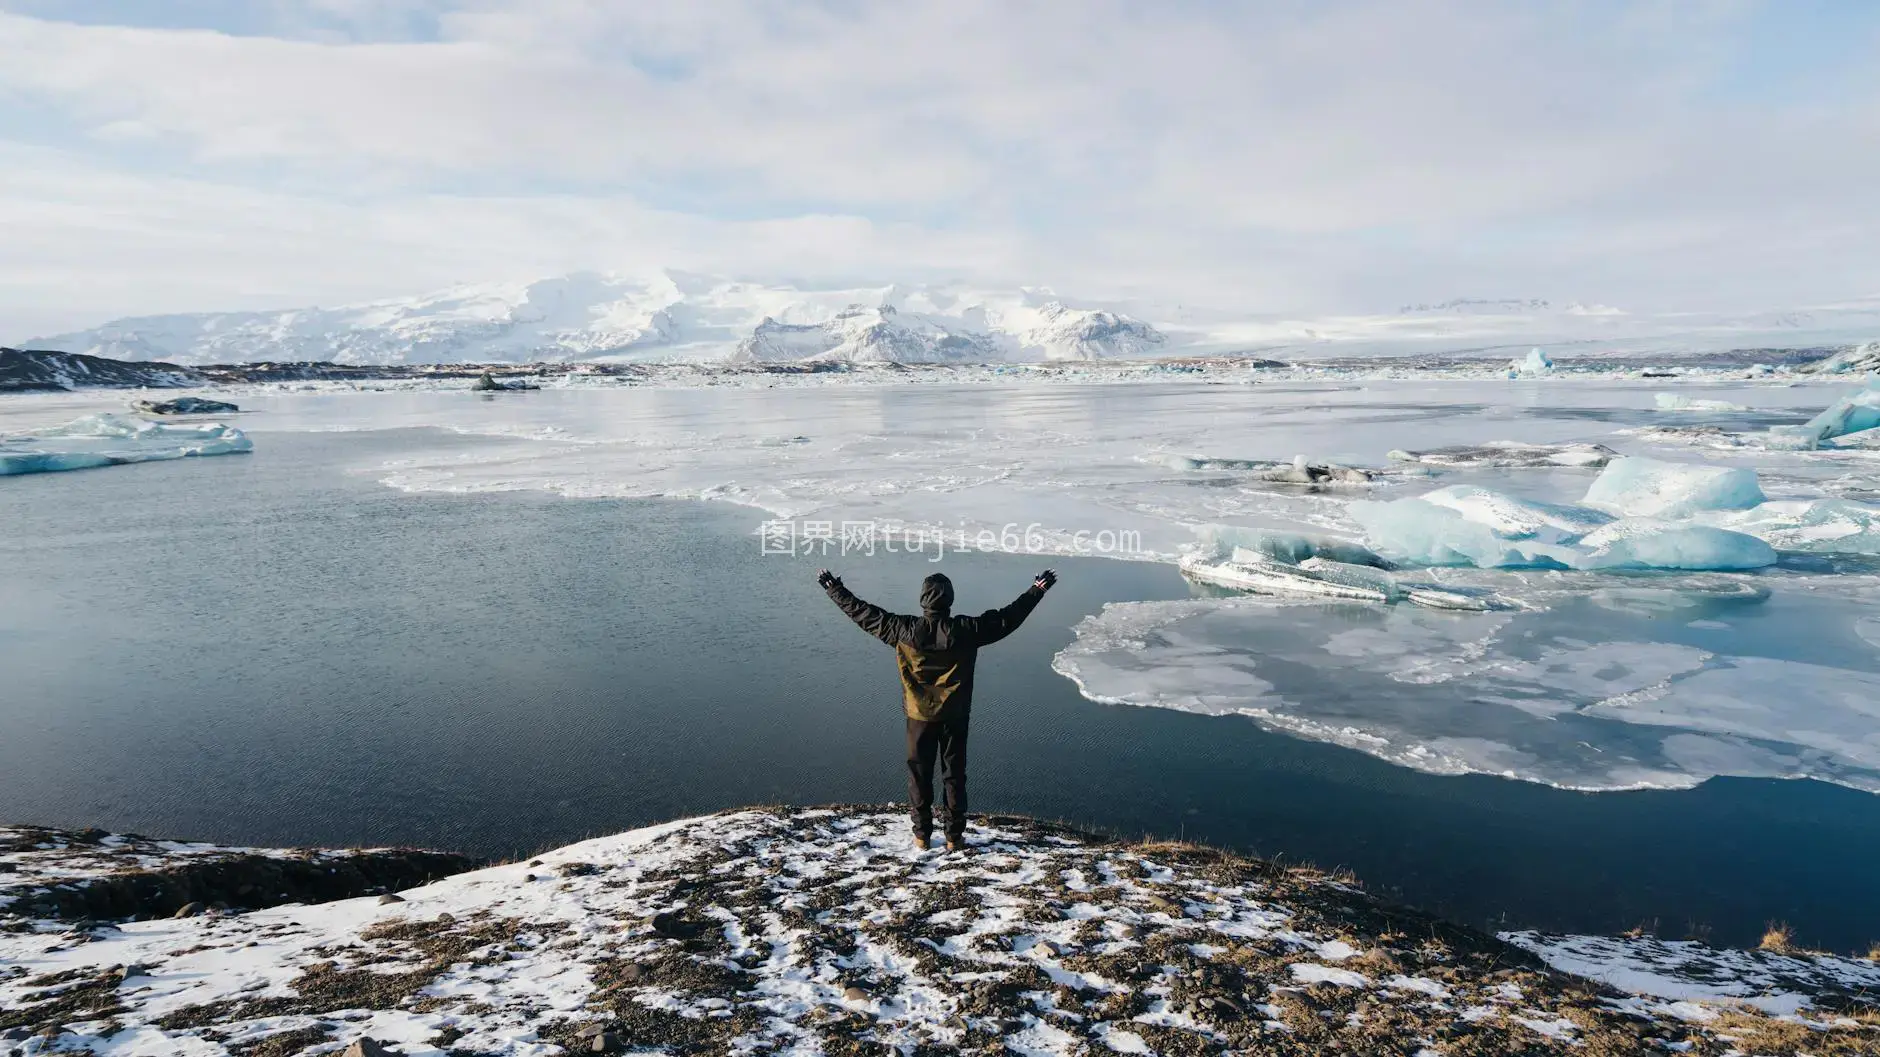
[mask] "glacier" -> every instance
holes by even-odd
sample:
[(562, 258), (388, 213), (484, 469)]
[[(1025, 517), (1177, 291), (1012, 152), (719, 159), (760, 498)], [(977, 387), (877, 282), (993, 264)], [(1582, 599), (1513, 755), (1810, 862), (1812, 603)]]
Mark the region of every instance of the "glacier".
[(0, 435), (0, 476), (67, 471), (130, 463), (252, 452), (253, 443), (241, 430), (218, 423), (187, 424), (161, 424), (108, 413), (83, 416), (66, 424), (26, 433)]

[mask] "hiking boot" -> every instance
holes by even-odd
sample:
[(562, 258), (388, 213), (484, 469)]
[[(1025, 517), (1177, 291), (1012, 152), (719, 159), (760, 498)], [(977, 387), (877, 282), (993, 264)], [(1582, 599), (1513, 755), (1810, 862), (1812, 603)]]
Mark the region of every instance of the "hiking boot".
[(931, 843), (930, 838), (925, 836), (916, 835), (913, 839), (913, 843), (915, 848), (920, 851), (926, 851), (930, 849)]
[(963, 838), (959, 839), (949, 838), (946, 843), (946, 850), (950, 852), (956, 852), (965, 850), (966, 846)]

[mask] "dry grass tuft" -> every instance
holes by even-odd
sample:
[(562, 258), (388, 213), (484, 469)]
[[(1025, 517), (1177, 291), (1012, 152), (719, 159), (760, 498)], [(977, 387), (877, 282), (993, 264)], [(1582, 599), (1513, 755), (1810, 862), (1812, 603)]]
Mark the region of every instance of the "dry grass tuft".
[(1770, 922), (1757, 947), (1766, 952), (1777, 954), (1789, 954), (1795, 951), (1792, 927), (1783, 922)]

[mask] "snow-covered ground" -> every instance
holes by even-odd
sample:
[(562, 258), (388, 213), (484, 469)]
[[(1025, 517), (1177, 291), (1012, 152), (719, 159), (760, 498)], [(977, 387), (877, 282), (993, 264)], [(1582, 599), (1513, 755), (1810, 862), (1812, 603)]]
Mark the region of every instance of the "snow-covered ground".
[[(384, 897), (172, 919), (77, 924), (33, 919), (0, 931), (0, 1046), (22, 1054), (188, 1055), (332, 1053), (367, 1038), (408, 1055), (545, 1055), (569, 1052), (917, 1053), (939, 1048), (1030, 1054), (1250, 1052), (1470, 1053), (1863, 1053), (1880, 1039), (1866, 994), (1880, 981), (1873, 962), (1815, 957), (1776, 958), (1653, 941), (1511, 935), (1513, 945), (1375, 901), (1341, 880), (1184, 846), (1116, 844), (1014, 818), (973, 827), (965, 853), (916, 852), (900, 815), (858, 809), (733, 812), (601, 838)], [(1549, 972), (1522, 947), (1577, 975)]]
[[(857, 570), (882, 549), (990, 549), (1166, 562), (1236, 544), (1377, 551), (1409, 568), (1393, 574), (1408, 584), (1492, 602), (1483, 612), (1436, 612), (1279, 594), (1116, 604), (1083, 620), (1056, 666), (1097, 701), (1231, 715), (1437, 773), (1485, 772), (1585, 789), (1688, 786), (1714, 775), (1812, 777), (1880, 792), (1880, 627), (1866, 611), (1880, 586), (1880, 446), (1857, 432), (1797, 451), (1794, 429), (1859, 388), (1862, 378), (1723, 368), (1668, 378), (1575, 371), (1568, 362), (1539, 377), (1428, 377), (1409, 365), (1278, 372), (1222, 364), (1096, 364), (791, 375), (681, 368), (491, 396), (404, 384), (382, 392), (326, 383), (239, 387), (243, 426), (263, 458), (271, 432), (407, 429), (408, 453), (389, 464), (355, 468), (412, 494), (540, 490), (571, 497), (657, 497), (725, 501), (751, 507), (753, 546), (785, 544), (800, 560)], [(121, 406), (121, 393), (16, 395), (0, 402), (0, 431), (30, 429)], [(1827, 417), (1857, 427), (1875, 408), (1853, 403)], [(422, 430), (457, 433), (445, 447)]]

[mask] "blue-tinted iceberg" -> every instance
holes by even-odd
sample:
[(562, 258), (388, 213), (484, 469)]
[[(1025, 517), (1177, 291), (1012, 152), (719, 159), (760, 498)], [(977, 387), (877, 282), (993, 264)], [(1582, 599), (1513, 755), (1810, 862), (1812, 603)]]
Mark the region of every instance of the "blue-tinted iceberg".
[(1511, 377), (1536, 377), (1552, 374), (1555, 365), (1540, 348), (1532, 348), (1525, 358), (1511, 360), (1509, 367)]
[(1388, 565), (1384, 558), (1360, 544), (1324, 537), (1312, 537), (1300, 534), (1224, 525), (1209, 525), (1200, 530), (1203, 545), (1198, 554), (1204, 558), (1229, 558), (1236, 551), (1244, 550), (1290, 564), (1297, 564), (1316, 557), (1341, 563), (1383, 568)]
[(63, 471), (129, 463), (249, 452), (254, 445), (241, 430), (217, 423), (189, 424), (162, 424), (111, 414), (97, 414), (28, 434), (0, 435), (0, 476)]
[(1817, 443), (1843, 435), (1880, 427), (1880, 388), (1870, 384), (1868, 388), (1860, 390), (1838, 401), (1809, 421), (1800, 431), (1805, 436)]
[(1386, 558), (1408, 565), (1492, 568), (1742, 570), (1774, 564), (1778, 556), (1769, 543), (1752, 535), (1712, 525), (1638, 517), (1617, 520), (1599, 509), (1534, 502), (1476, 487), (1455, 486), (1415, 498), (1384, 502), (1353, 502), (1347, 512), (1363, 529), (1368, 543)]
[(1686, 518), (1701, 511), (1750, 509), (1766, 501), (1753, 469), (1678, 463), (1635, 457), (1612, 460), (1588, 490), (1580, 505), (1622, 516)]
[(1651, 518), (1628, 518), (1603, 526), (1578, 541), (1585, 552), (1575, 559), (1573, 567), (1586, 570), (1609, 569), (1656, 569), (1730, 571), (1761, 568), (1776, 563), (1778, 554), (1766, 541), (1747, 534), (1706, 525), (1670, 522)]
[(1476, 501), (1460, 509), (1421, 497), (1384, 502), (1364, 501), (1350, 503), (1346, 511), (1361, 526), (1370, 545), (1387, 559), (1404, 564), (1430, 566), (1472, 566), (1484, 568), (1570, 568), (1575, 554), (1572, 548), (1538, 538), (1535, 533), (1516, 530), (1514, 518), (1504, 517), (1500, 507), (1518, 507), (1523, 501), (1488, 492), (1501, 502)]

